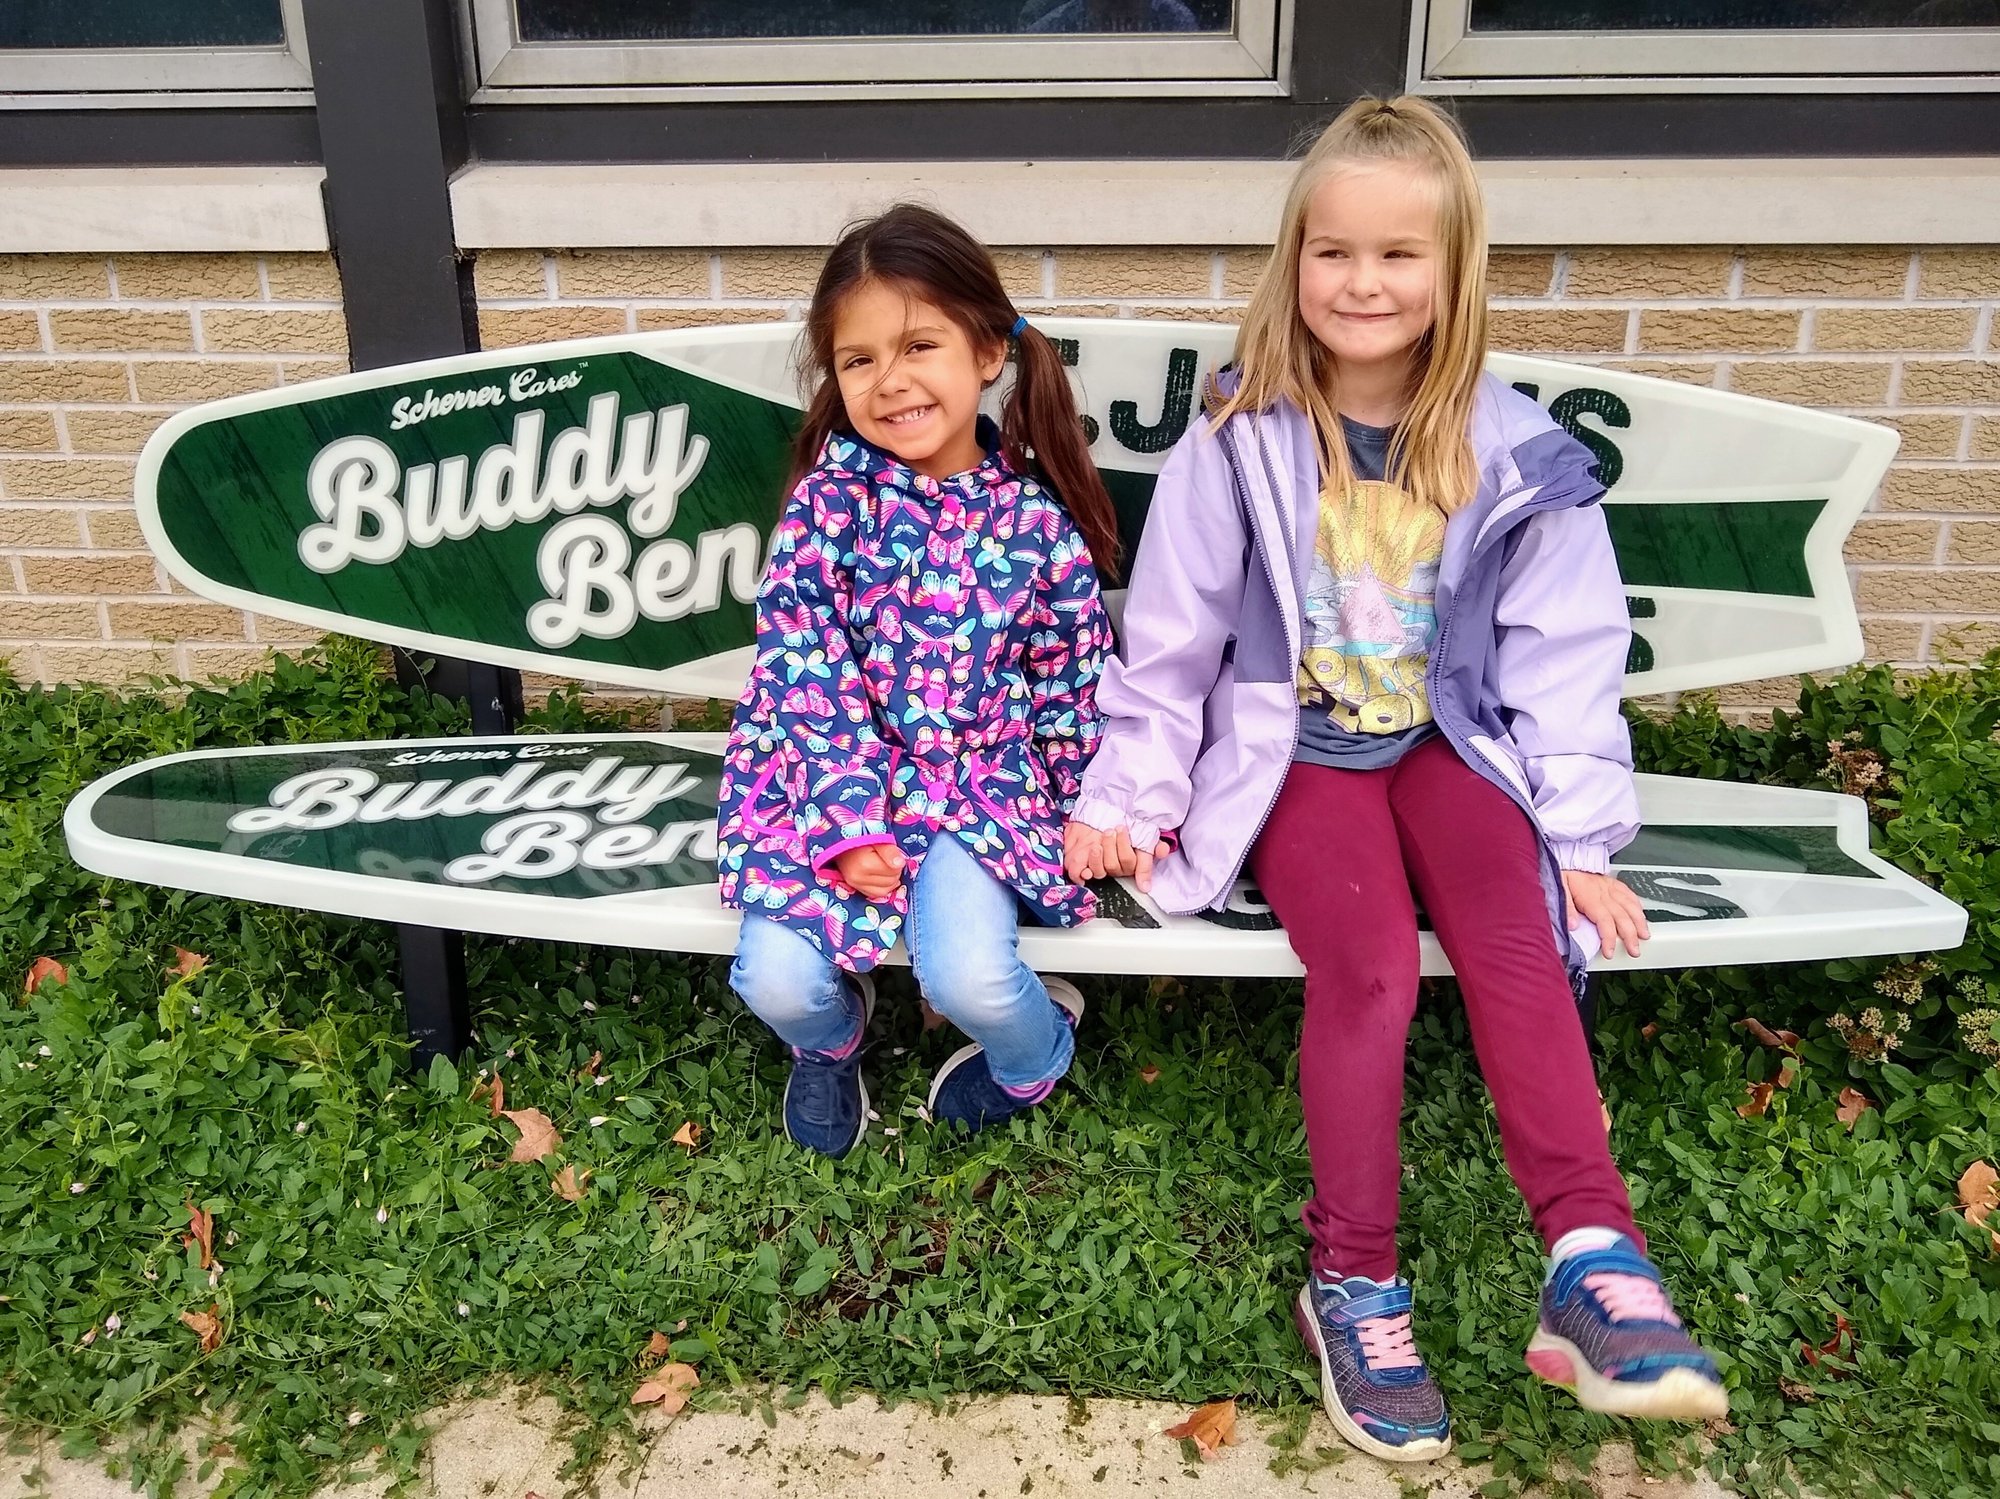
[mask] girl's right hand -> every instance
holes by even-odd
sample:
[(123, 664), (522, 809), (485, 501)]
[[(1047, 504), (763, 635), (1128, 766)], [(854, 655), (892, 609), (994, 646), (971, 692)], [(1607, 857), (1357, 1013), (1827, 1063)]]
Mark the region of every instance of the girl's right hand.
[(1125, 826), (1105, 831), (1071, 819), (1065, 827), (1065, 871), (1072, 881), (1083, 883), (1093, 879), (1112, 876), (1132, 876), (1142, 892), (1149, 892), (1154, 863), (1169, 852), (1169, 845), (1162, 840), (1150, 851), (1135, 849)]
[(907, 861), (893, 843), (864, 844), (837, 855), (835, 864), (842, 879), (863, 896), (876, 901), (891, 898), (901, 883), (903, 870)]

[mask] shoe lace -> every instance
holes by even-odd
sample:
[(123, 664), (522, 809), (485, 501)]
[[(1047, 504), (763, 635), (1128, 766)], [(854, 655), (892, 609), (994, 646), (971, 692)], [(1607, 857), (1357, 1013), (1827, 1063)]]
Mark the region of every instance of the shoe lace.
[(1634, 1320), (1658, 1322), (1677, 1327), (1681, 1325), (1660, 1285), (1648, 1277), (1636, 1274), (1606, 1271), (1587, 1275), (1582, 1283), (1597, 1299), (1613, 1323)]
[(1369, 1318), (1357, 1324), (1356, 1331), (1364, 1359), (1372, 1371), (1422, 1368), (1422, 1360), (1415, 1347), (1410, 1314), (1406, 1312), (1399, 1315)]
[(835, 1102), (839, 1095), (838, 1080), (843, 1071), (845, 1059), (830, 1059), (823, 1054), (794, 1048), (795, 1059), (806, 1064), (795, 1069), (793, 1088), (793, 1104), (805, 1118), (816, 1124), (826, 1124), (833, 1119)]

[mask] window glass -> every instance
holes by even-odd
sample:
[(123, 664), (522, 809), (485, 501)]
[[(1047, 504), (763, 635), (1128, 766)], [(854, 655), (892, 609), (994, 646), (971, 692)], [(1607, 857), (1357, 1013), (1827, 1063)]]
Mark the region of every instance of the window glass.
[(53, 49), (280, 46), (286, 41), (279, 0), (0, 0), (0, 49)]
[(1474, 32), (1546, 31), (1669, 31), (1963, 27), (2000, 24), (2000, 0), (1469, 0), (1469, 29)]
[(864, 36), (995, 36), (1060, 33), (1228, 33), (1234, 25), (1234, 0), (515, 0), (520, 38), (527, 42), (830, 38)]

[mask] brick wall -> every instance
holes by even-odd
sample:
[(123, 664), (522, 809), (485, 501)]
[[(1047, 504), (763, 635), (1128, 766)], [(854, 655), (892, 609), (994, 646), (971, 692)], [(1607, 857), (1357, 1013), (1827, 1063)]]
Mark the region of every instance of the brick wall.
[(0, 255), (0, 654), (23, 680), (127, 682), (154, 672), (186, 676), (241, 675), (275, 647), (297, 649), (314, 631), (193, 598), (167, 581), (141, 539), (131, 503), (136, 455), (155, 426), (181, 406), (342, 372), (347, 351), (338, 280), (325, 255), (185, 255)]
[[(1860, 415), (1902, 431), (1900, 459), (1848, 545), (1871, 659), (1926, 665), (2000, 643), (2000, 248), (1666, 248), (1496, 251), (1492, 271), (1496, 347), (1622, 368)], [(145, 434), (175, 405), (331, 373), (343, 367), (337, 284), (325, 257), (24, 257), (0, 258), (0, 646), (24, 677), (115, 680), (158, 668), (201, 674), (240, 670), (272, 644), (299, 644), (309, 632), (186, 598), (168, 589), (138, 540), (129, 505), (131, 463)], [(810, 251), (485, 252), (475, 268), (487, 347), (618, 332), (798, 316), (820, 263)], [(1246, 250), (1055, 248), (1000, 250), (1001, 272), (1024, 311), (1075, 315), (1233, 319), (1263, 260)], [(1729, 688), (1724, 700), (1745, 707), (1788, 698), (1786, 683)]]

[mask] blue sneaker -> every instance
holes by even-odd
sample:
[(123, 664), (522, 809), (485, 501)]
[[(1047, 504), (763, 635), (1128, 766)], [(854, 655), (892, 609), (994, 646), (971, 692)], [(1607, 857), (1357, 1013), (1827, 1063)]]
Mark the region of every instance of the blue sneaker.
[(1729, 1403), (1713, 1359), (1691, 1339), (1672, 1307), (1656, 1267), (1622, 1235), (1612, 1247), (1573, 1254), (1554, 1262), (1541, 1295), (1539, 1325), (1525, 1356), (1529, 1368), (1543, 1380), (1570, 1388), (1585, 1409), (1624, 1416), (1691, 1420), (1726, 1416)]
[(1412, 1294), (1407, 1279), (1383, 1283), (1359, 1276), (1328, 1284), (1315, 1275), (1299, 1293), (1294, 1316), (1305, 1343), (1320, 1359), (1323, 1404), (1335, 1428), (1350, 1444), (1377, 1458), (1398, 1462), (1431, 1461), (1448, 1454), (1452, 1440), (1443, 1398), (1415, 1346), (1411, 1328)]
[[(1038, 1104), (1047, 1096), (1046, 1091), (1029, 1099), (1010, 1094), (993, 1080), (981, 1045), (966, 1045), (947, 1060), (935, 1076), (926, 1103), (933, 1124), (956, 1123), (974, 1132), (1005, 1120)], [(1086, 1003), (1074, 985), (1063, 979), (1044, 977), (1042, 982), (1073, 1031), (1080, 1022)]]
[(793, 1066), (783, 1099), (783, 1126), (788, 1137), (801, 1146), (836, 1159), (846, 1156), (866, 1132), (870, 1101), (860, 1073), (865, 1037), (876, 999), (873, 979), (866, 975), (846, 975), (846, 982), (860, 1005), (860, 1026), (856, 1041), (843, 1057), (793, 1048)]

